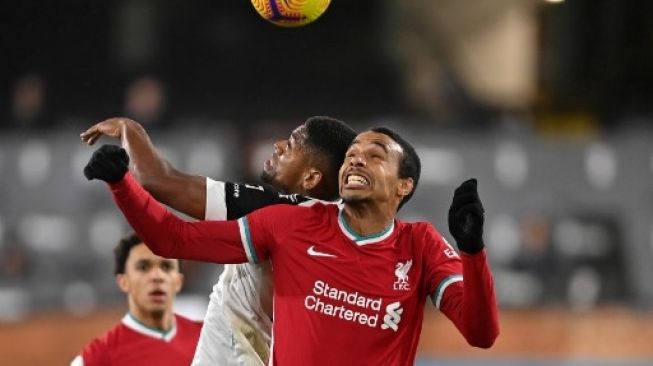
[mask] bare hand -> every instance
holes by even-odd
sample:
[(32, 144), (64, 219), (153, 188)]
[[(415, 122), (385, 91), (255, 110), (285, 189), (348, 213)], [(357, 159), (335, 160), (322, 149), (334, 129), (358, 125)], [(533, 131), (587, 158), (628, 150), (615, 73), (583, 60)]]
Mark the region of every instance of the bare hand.
[(105, 135), (111, 137), (120, 139), (121, 137), (123, 127), (126, 123), (133, 122), (130, 119), (118, 117), (120, 118), (110, 118), (106, 120), (96, 124), (84, 132), (80, 134), (80, 137), (83, 142), (89, 145), (93, 145), (101, 136)]

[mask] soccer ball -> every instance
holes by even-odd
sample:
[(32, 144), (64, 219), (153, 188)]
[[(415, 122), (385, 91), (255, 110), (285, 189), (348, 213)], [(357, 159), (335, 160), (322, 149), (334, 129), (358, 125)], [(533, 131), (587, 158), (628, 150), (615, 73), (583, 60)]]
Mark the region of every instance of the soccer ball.
[(331, 0), (250, 0), (257, 12), (265, 19), (279, 26), (288, 27), (299, 27), (310, 23), (322, 15), (327, 9), (330, 4)]

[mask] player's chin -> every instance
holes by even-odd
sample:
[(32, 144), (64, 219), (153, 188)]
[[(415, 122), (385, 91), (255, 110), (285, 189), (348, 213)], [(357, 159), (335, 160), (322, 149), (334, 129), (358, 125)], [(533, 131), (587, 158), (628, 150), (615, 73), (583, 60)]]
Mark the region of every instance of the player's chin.
[(342, 190), (340, 195), (344, 203), (352, 204), (361, 203), (369, 201), (368, 193), (367, 195), (366, 192), (359, 191), (345, 190), (347, 189), (343, 190)]
[(166, 301), (149, 301), (147, 307), (148, 312), (152, 313), (161, 312), (165, 312), (169, 305), (170, 304)]

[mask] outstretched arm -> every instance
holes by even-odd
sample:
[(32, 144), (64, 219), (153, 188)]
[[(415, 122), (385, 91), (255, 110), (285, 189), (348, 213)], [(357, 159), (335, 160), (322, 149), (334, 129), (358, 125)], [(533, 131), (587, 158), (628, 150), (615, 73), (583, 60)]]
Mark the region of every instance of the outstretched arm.
[(161, 156), (152, 143), (145, 129), (135, 121), (127, 118), (110, 118), (93, 126), (79, 136), (87, 144), (92, 145), (103, 135), (120, 139), (123, 147), (127, 150), (131, 161), (130, 167), (135, 178), (159, 201), (181, 212), (197, 219), (204, 219), (206, 207), (206, 178), (201, 176), (187, 174), (176, 169), (166, 160)]
[[(115, 201), (132, 227), (148, 247), (156, 254), (171, 258), (198, 260), (219, 263), (241, 263), (249, 260), (254, 262), (267, 256), (261, 248), (258, 253), (250, 241), (246, 217), (238, 221), (213, 221), (185, 222), (170, 212), (147, 192), (141, 186), (128, 171), (129, 159), (125, 150), (113, 145), (105, 145), (94, 152), (83, 173), (89, 179), (98, 179), (109, 183)], [(256, 242), (264, 246), (267, 241), (264, 237)], [(243, 240), (242, 232), (247, 234)]]

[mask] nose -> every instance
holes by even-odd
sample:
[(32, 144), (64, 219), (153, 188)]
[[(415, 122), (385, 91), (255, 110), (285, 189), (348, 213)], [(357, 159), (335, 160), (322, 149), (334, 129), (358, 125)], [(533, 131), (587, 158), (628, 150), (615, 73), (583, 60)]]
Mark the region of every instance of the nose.
[(350, 165), (356, 167), (365, 167), (366, 165), (366, 161), (362, 155), (363, 154), (359, 154), (352, 156), (350, 159)]
[(150, 271), (150, 277), (153, 282), (158, 282), (156, 283), (163, 282), (164, 280), (164, 273), (163, 269), (162, 269), (157, 266), (154, 266)]

